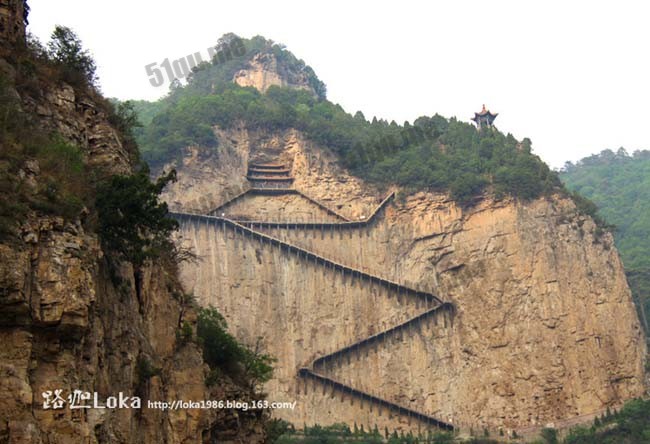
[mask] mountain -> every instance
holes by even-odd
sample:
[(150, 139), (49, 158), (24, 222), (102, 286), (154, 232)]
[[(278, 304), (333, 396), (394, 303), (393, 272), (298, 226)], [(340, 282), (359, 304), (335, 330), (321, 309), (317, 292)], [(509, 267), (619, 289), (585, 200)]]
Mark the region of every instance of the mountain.
[[(512, 135), (502, 133), (493, 127), (478, 131), (470, 124), (438, 116), (424, 116), (403, 125), (374, 118), (370, 122), (359, 111), (353, 115), (325, 99), (325, 87), (312, 70), (283, 47), (261, 37), (241, 40), (246, 50), (228, 60), (202, 64), (195, 68), (186, 85), (175, 84), (169, 95), (155, 103), (138, 102), (136, 107), (146, 114), (147, 123), (137, 134), (144, 159), (157, 168), (180, 157), (185, 146), (196, 145), (218, 149), (219, 142), (212, 129), (216, 125), (223, 129), (232, 130), (243, 125), (252, 130), (273, 132), (294, 129), (301, 131), (310, 139), (333, 150), (343, 165), (357, 176), (377, 184), (394, 183), (409, 189), (431, 189), (439, 191), (450, 191), (456, 200), (467, 202), (490, 187), (498, 196), (509, 195), (525, 198), (533, 198), (563, 190), (555, 174), (533, 153), (530, 140), (517, 141)], [(220, 39), (221, 43), (240, 37), (228, 35)], [(152, 109), (158, 109), (159, 113), (151, 119)]]
[[(434, 114), (403, 125), (349, 113), (326, 99), (326, 87), (309, 66), (282, 46), (264, 38), (243, 39), (229, 33), (217, 41), (215, 59), (195, 66), (186, 85), (174, 81), (168, 96), (157, 102), (113, 103), (98, 93), (95, 63), (71, 29), (57, 26), (47, 47), (24, 34), (29, 10), (24, 0), (0, 2), (0, 351), (0, 443), (113, 443), (266, 442), (290, 423), (309, 431), (339, 434), (353, 428), (408, 439), (433, 433), (445, 441), (477, 433), (527, 438), (584, 423), (647, 392), (647, 348), (613, 237), (588, 200), (569, 193), (550, 169), (532, 152), (531, 140), (518, 140), (491, 125), (494, 114), (482, 110), (479, 128)], [(631, 423), (631, 436), (643, 435), (645, 403), (632, 402), (597, 434), (617, 433)], [(167, 401), (184, 401), (178, 408), (160, 408)], [(138, 111), (145, 126), (138, 128)]]
[[(137, 134), (145, 156), (157, 172), (176, 168), (178, 180), (162, 193), (180, 224), (180, 244), (196, 253), (202, 260), (181, 266), (181, 280), (202, 306), (212, 305), (224, 316), (236, 337), (245, 344), (254, 344), (277, 359), (275, 376), (265, 386), (271, 400), (298, 400), (296, 410), (276, 410), (273, 415), (297, 425), (362, 424), (365, 430), (412, 432), (434, 428), (534, 435), (547, 425), (563, 429), (587, 420), (646, 392), (646, 345), (613, 238), (588, 201), (565, 190), (558, 178), (532, 151), (531, 140), (520, 141), (488, 124), (482, 128), (434, 114), (403, 125), (352, 113), (284, 77), (282, 63), (266, 64), (265, 75), (235, 75), (268, 56), (272, 43), (226, 63), (218, 61), (198, 67), (186, 85), (175, 85), (167, 97), (154, 104), (160, 112)], [(258, 79), (241, 86), (237, 79)]]
[(646, 331), (650, 334), (647, 315), (650, 311), (650, 151), (636, 151), (631, 155), (622, 147), (616, 152), (605, 150), (598, 154), (587, 157), (574, 164), (567, 163), (559, 176), (569, 189), (577, 191), (597, 204), (601, 216), (608, 222), (616, 226), (614, 233), (616, 244), (620, 252), (634, 297), (639, 307)]

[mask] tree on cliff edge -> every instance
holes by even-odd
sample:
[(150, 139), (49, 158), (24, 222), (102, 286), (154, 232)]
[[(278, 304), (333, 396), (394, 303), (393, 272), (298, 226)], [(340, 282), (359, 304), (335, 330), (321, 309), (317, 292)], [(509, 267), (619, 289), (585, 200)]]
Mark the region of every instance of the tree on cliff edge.
[(51, 40), (48, 44), (48, 54), (53, 61), (63, 70), (64, 80), (75, 85), (86, 84), (90, 86), (95, 86), (98, 79), (96, 73), (96, 65), (94, 59), (88, 51), (83, 49), (82, 42), (74, 32), (68, 27), (57, 25), (51, 36)]

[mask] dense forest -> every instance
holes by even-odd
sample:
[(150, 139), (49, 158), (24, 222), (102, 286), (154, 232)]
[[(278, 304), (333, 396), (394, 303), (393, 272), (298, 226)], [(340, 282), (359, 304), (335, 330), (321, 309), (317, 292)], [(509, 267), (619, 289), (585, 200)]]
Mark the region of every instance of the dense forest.
[(597, 204), (599, 208), (599, 215), (616, 226), (614, 234), (635, 300), (640, 309), (640, 315), (648, 334), (647, 316), (650, 312), (650, 151), (636, 151), (631, 155), (622, 148), (615, 152), (606, 149), (600, 153), (583, 159), (576, 163), (567, 163), (561, 173), (561, 178), (569, 189), (575, 190)]
[[(561, 189), (562, 185), (555, 173), (531, 151), (531, 140), (520, 141), (493, 128), (477, 131), (473, 125), (438, 115), (420, 117), (412, 123), (399, 124), (376, 118), (369, 120), (359, 111), (353, 115), (325, 98), (325, 86), (308, 66), (280, 45), (258, 36), (251, 39), (243, 39), (246, 54), (223, 62), (204, 63), (194, 68), (185, 85), (173, 81), (168, 95), (155, 103), (139, 101), (132, 104), (144, 124), (136, 133), (144, 159), (154, 167), (178, 158), (185, 146), (194, 145), (217, 148), (218, 142), (212, 129), (214, 124), (227, 129), (243, 123), (249, 128), (269, 131), (297, 128), (312, 140), (331, 149), (339, 155), (344, 165), (357, 175), (380, 184), (395, 183), (411, 189), (426, 189), (449, 191), (457, 201), (467, 202), (490, 186), (497, 195), (509, 195), (529, 199)], [(312, 91), (273, 86), (264, 94), (251, 87), (241, 87), (231, 82), (235, 72), (245, 66), (253, 56), (262, 51), (273, 53), (284, 71), (306, 73)], [(237, 36), (227, 35), (220, 39), (220, 45)]]

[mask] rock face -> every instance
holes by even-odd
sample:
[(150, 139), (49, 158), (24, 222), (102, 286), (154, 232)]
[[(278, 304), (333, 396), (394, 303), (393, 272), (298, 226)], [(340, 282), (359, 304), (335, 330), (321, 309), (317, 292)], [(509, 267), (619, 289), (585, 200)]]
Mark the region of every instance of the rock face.
[[(380, 428), (416, 429), (423, 425), (410, 414), (393, 411), (329, 384), (298, 376), (300, 368), (312, 368), (333, 381), (463, 428), (524, 429), (552, 424), (557, 426), (644, 394), (644, 368), (647, 350), (619, 258), (609, 234), (600, 234), (590, 218), (579, 215), (572, 201), (556, 196), (526, 203), (485, 198), (470, 209), (463, 209), (442, 195), (420, 193), (391, 200), (371, 224), (348, 230), (326, 223), (320, 228), (254, 225), (249, 228), (303, 249), (292, 249), (246, 231), (208, 220), (184, 220), (181, 240), (204, 258), (201, 262), (183, 268), (182, 281), (205, 304), (213, 304), (223, 312), (236, 335), (246, 342), (262, 335), (268, 351), (278, 358), (276, 377), (266, 386), (271, 400), (298, 400), (297, 410), (274, 413), (296, 424), (349, 422)], [(291, 166), (296, 188), (353, 221), (364, 220), (391, 190), (377, 190), (342, 170), (328, 150), (314, 145), (293, 130), (268, 136), (240, 130), (220, 133), (220, 149), (206, 158), (198, 148), (179, 168), (180, 181), (169, 191), (169, 198), (179, 209), (200, 210), (199, 198), (208, 187), (213, 193), (209, 207), (215, 208), (246, 188), (245, 165), (249, 159), (273, 160)], [(313, 360), (423, 314), (428, 309), (405, 295), (409, 288), (433, 293), (455, 305), (454, 315), (428, 318), (352, 353), (346, 353), (317, 368)], [(269, 215), (254, 205), (239, 208), (238, 219), (259, 221)], [(303, 221), (306, 207), (284, 205), (284, 220)], [(380, 286), (367, 276), (377, 276), (404, 285)], [(331, 263), (345, 264), (360, 273), (344, 272)], [(189, 175), (198, 192), (182, 183)], [(228, 165), (239, 165), (227, 181)]]
[[(263, 436), (263, 425), (254, 414), (240, 417), (240, 426), (225, 425), (234, 412), (197, 410), (162, 411), (146, 407), (148, 400), (180, 399), (185, 400), (218, 399), (227, 395), (243, 398), (249, 395), (227, 380), (212, 393), (205, 387), (204, 378), (208, 371), (195, 344), (178, 345), (175, 334), (181, 322), (195, 323), (195, 313), (179, 300), (173, 271), (160, 266), (146, 268), (140, 299), (136, 294), (130, 266), (121, 266), (116, 271), (103, 256), (96, 237), (84, 231), (80, 224), (63, 223), (61, 219), (39, 218), (23, 224), (22, 243), (10, 245), (0, 244), (0, 311), (0, 336), (3, 346), (0, 350), (0, 442), (13, 443), (77, 442), (106, 443), (196, 442), (203, 436), (231, 436), (234, 442), (258, 442)], [(65, 400), (76, 389), (96, 394), (103, 405), (108, 397), (123, 394), (142, 398), (142, 408), (72, 410), (66, 405), (61, 409), (45, 409), (43, 393), (60, 389)], [(150, 375), (143, 374), (139, 367), (144, 362), (159, 370)]]
[[(183, 295), (175, 263), (149, 264), (143, 268), (140, 291), (136, 291), (132, 265), (104, 255), (97, 234), (87, 228), (97, 224), (87, 220), (89, 212), (85, 212), (75, 220), (66, 222), (58, 217), (38, 216), (32, 212), (21, 222), (20, 233), (0, 242), (0, 416), (0, 444), (89, 443), (190, 443), (202, 442), (259, 443), (265, 440), (265, 415), (258, 410), (239, 411), (231, 409), (191, 409), (164, 410), (148, 407), (148, 401), (253, 400), (252, 390), (223, 376), (213, 388), (206, 387), (205, 380), (209, 370), (196, 343), (177, 340), (178, 329), (187, 323), (195, 334), (196, 312)], [(41, 125), (80, 147), (90, 175), (96, 179), (115, 174), (131, 174), (135, 155), (124, 147), (96, 97), (81, 93), (68, 85), (50, 85), (31, 98), (9, 90), (20, 102), (22, 107)], [(28, 189), (33, 190), (43, 183), (38, 162), (26, 158), (19, 174)], [(68, 398), (75, 390), (96, 395), (98, 403), (108, 408), (72, 409)], [(120, 393), (131, 399), (140, 397), (141, 405), (113, 406), (107, 402), (109, 397), (119, 397)], [(47, 404), (48, 396), (60, 395), (64, 403), (59, 409)], [(15, 69), (0, 57), (0, 68), (4, 74), (15, 74)], [(23, 2), (2, 2), (0, 14), (8, 4), (14, 13)], [(95, 403), (92, 399), (81, 401), (80, 406)]]
[(76, 93), (71, 86), (63, 84), (59, 87), (45, 90), (42, 98), (37, 100), (25, 97), (25, 109), (34, 114), (40, 119), (40, 124), (63, 137), (69, 142), (79, 147), (85, 155), (87, 164), (101, 175), (128, 174), (131, 170), (131, 166), (136, 154), (124, 147), (115, 129), (110, 125), (106, 111), (96, 104), (92, 98)]
[(18, 42), (24, 41), (25, 35), (25, 23), (27, 16), (27, 11), (25, 11), (25, 4), (24, 0), (3, 0), (0, 4), (0, 55), (9, 51), (12, 45)]
[(244, 87), (251, 86), (262, 92), (266, 92), (269, 87), (274, 85), (277, 86), (288, 87), (310, 91), (315, 95), (317, 94), (309, 84), (308, 77), (306, 73), (302, 71), (289, 71), (283, 66), (279, 66), (276, 56), (272, 53), (262, 52), (254, 56), (245, 68), (235, 73), (233, 80), (236, 84)]

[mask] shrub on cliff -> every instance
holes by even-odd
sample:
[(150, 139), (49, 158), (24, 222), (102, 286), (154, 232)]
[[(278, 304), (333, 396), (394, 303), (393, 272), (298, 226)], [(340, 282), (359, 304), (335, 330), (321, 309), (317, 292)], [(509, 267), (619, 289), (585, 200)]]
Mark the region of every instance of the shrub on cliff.
[(580, 427), (571, 431), (564, 442), (567, 444), (590, 444), (594, 443), (605, 444), (627, 444), (646, 443), (650, 442), (650, 400), (643, 400), (637, 399), (629, 402), (622, 408), (620, 412), (608, 415), (600, 420), (600, 426), (596, 426), (589, 428)]
[(0, 74), (0, 238), (5, 238), (12, 235), (18, 223), (22, 222), (30, 210), (40, 214), (62, 216), (68, 220), (72, 220), (78, 216), (84, 205), (89, 205), (92, 200), (92, 192), (87, 185), (88, 173), (84, 165), (81, 150), (55, 134), (51, 134), (36, 125), (29, 115), (23, 111), (13, 89), (13, 83)]
[(96, 65), (94, 60), (88, 51), (83, 49), (82, 42), (74, 32), (68, 27), (57, 25), (51, 36), (51, 40), (48, 44), (48, 54), (51, 60), (59, 67), (61, 74), (63, 80), (73, 85), (81, 85), (86, 84), (91, 86), (95, 86), (97, 81), (96, 69)]
[(152, 182), (149, 178), (149, 172), (146, 167), (138, 172), (130, 176), (116, 175), (98, 186), (96, 204), (99, 222), (98, 231), (104, 247), (109, 251), (114, 252), (137, 267), (141, 266), (146, 260), (158, 257), (163, 253), (173, 250), (174, 246), (169, 236), (178, 228), (178, 222), (168, 217), (167, 203), (159, 201), (159, 195), (167, 184), (176, 179), (175, 169)]
[(261, 343), (259, 339), (252, 348), (240, 344), (227, 330), (227, 323), (221, 314), (213, 307), (199, 309), (197, 328), (197, 336), (202, 347), (204, 360), (212, 369), (219, 369), (234, 377), (239, 377), (248, 383), (251, 387), (255, 388), (260, 384), (265, 382), (272, 378), (274, 358), (261, 352)]

